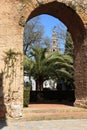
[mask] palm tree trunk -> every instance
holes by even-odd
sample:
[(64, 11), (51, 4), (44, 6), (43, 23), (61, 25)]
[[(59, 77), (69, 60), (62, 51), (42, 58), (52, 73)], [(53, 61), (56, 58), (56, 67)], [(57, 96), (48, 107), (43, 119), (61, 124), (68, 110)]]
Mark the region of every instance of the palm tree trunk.
[(36, 79), (36, 85), (37, 97), (37, 102), (43, 102), (43, 93), (41, 92), (43, 89), (43, 80), (40, 79), (40, 77), (37, 81)]
[(40, 78), (36, 80), (36, 91), (43, 91), (43, 80)]

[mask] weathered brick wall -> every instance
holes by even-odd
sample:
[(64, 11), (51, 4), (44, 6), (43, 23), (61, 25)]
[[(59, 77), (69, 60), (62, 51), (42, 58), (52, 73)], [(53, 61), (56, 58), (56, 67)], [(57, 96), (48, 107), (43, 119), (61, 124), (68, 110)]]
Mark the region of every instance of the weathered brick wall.
[[(20, 3), (15, 1), (16, 2), (7, 0), (2, 0), (0, 3), (0, 73), (3, 73), (3, 90), (4, 102), (3, 106), (5, 104), (10, 114), (9, 108), (12, 103), (17, 102), (14, 104), (20, 104), (22, 107), (23, 103), (23, 67), (21, 68), (22, 59), (24, 59), (20, 55), (15, 64), (16, 65), (14, 69), (15, 73), (14, 75), (13, 73), (13, 79), (12, 81), (12, 77), (7, 77), (5, 73), (4, 75), (5, 67), (4, 58), (6, 57), (5, 52), (6, 52), (10, 49), (14, 50), (16, 52), (23, 53), (23, 27), (22, 29), (20, 25), (19, 27), (19, 19), (20, 15), (19, 10), (20, 12), (19, 7)], [(9, 96), (9, 91), (11, 91), (10, 94)], [(10, 82), (12, 82), (11, 84), (10, 86)], [(14, 100), (13, 102), (11, 101)], [(13, 96), (15, 97), (12, 97)]]
[[(75, 10), (81, 18), (83, 20), (84, 24), (86, 24), (87, 26), (87, 1), (85, 0), (25, 0), (28, 2), (23, 3), (22, 1), (21, 4), (22, 2), (21, 7), (21, 14), (23, 17), (25, 22), (26, 20), (28, 17), (28, 16), (31, 12), (32, 11), (40, 5), (41, 5), (52, 2), (56, 2), (57, 1), (63, 3), (68, 6)], [(19, 0), (21, 1), (23, 0)]]
[[(84, 37), (84, 28), (82, 25), (82, 21), (86, 29), (87, 25), (87, 1), (85, 0), (37, 0), (1, 0), (0, 3), (0, 64), (0, 73), (3, 73), (3, 89), (2, 94), (3, 92), (4, 101), (3, 105), (5, 105), (8, 113), (13, 117), (17, 116), (21, 116), (21, 110), (23, 103), (23, 73), (22, 62), (23, 58), (22, 55), (17, 56), (17, 60), (15, 63), (13, 78), (12, 80), (12, 77), (6, 77), (6, 73), (4, 73), (5, 69), (5, 65), (4, 60), (5, 54), (4, 52), (8, 51), (10, 49), (14, 50), (16, 52), (23, 54), (23, 27), (26, 22), (29, 18), (29, 16), (33, 17), (32, 12), (38, 8), (40, 9), (33, 13), (35, 17), (35, 15), (40, 13), (39, 11), (44, 10), (48, 10), (48, 5), (45, 4), (49, 3), (48, 4), (52, 2), (60, 2), (65, 4), (63, 6), (59, 4), (58, 3), (59, 10), (59, 14), (57, 15), (60, 15), (62, 10), (64, 9), (66, 16), (64, 20), (62, 16), (60, 16), (65, 22), (69, 27), (72, 34), (74, 34), (75, 55), (75, 76), (76, 94), (76, 98), (77, 100), (75, 104), (79, 104), (79, 100), (83, 104), (86, 104), (87, 97), (86, 93), (87, 89), (87, 69), (86, 64), (87, 64), (86, 60), (87, 56), (87, 35), (85, 39), (80, 39)], [(72, 13), (72, 19), (79, 21), (78, 20), (76, 13), (81, 19), (79, 24), (77, 21), (77, 24), (75, 28), (73, 22), (70, 24), (68, 21), (68, 15), (70, 16)], [(52, 12), (53, 6), (57, 3), (55, 3), (51, 5), (52, 8), (49, 8), (49, 12), (56, 15), (55, 9), (55, 7), (53, 12)], [(70, 9), (69, 10), (65, 9), (66, 5), (70, 7)], [(42, 9), (42, 5), (46, 5), (46, 7)], [(17, 107), (19, 110), (18, 112), (16, 109)], [(74, 13), (70, 10), (73, 9)], [(11, 79), (12, 81), (11, 85), (10, 83)], [(81, 101), (84, 100), (84, 103)], [(57, 6), (55, 6), (56, 8), (57, 10)], [(77, 35), (79, 32), (79, 36)], [(10, 95), (9, 97), (9, 93), (10, 91)], [(27, 2), (22, 2), (25, 1)], [(76, 28), (77, 30), (74, 29)]]

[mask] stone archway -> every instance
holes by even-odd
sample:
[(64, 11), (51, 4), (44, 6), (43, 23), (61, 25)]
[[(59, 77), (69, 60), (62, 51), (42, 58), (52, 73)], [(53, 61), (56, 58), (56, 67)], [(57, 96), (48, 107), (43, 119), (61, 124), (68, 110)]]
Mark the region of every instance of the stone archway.
[[(21, 110), (23, 107), (23, 68), (21, 63), (23, 58), (22, 59), (23, 51), (23, 27), (26, 22), (27, 21), (35, 16), (42, 14), (48, 14), (53, 16), (61, 20), (68, 28), (72, 36), (74, 43), (75, 48), (74, 49), (75, 57), (74, 61), (75, 73), (75, 84), (76, 88), (75, 95), (76, 99), (75, 104), (76, 106), (87, 107), (87, 56), (87, 28), (87, 11), (86, 7), (87, 3), (86, 1), (80, 0), (78, 3), (78, 0), (73, 1), (71, 0), (29, 0), (31, 1), (25, 0), (25, 2), (22, 0), (2, 0), (0, 7), (0, 47), (0, 60), (3, 64), (0, 64), (0, 73), (4, 72), (5, 67), (5, 63), (3, 59), (4, 53), (10, 49), (14, 50), (16, 52), (21, 53), (21, 56), (17, 56), (17, 63), (15, 63), (15, 72), (14, 77), (9, 90), (9, 82), (11, 79), (11, 77), (6, 78), (6, 75), (3, 75), (3, 86), (2, 84), (3, 90), (2, 94), (3, 92), (4, 105), (6, 106), (7, 112), (10, 116), (14, 117), (18, 117), (22, 116), (22, 114)], [(9, 92), (13, 95), (9, 98)]]
[(65, 3), (62, 3), (57, 1), (53, 1), (55, 2), (50, 2), (43, 4), (39, 3), (40, 5), (40, 6), (36, 8), (31, 12), (29, 16), (27, 16), (27, 21), (32, 18), (41, 14), (48, 14), (53, 16), (61, 20), (67, 27), (72, 36), (74, 44), (74, 50), (75, 56), (74, 61), (75, 75), (74, 73), (75, 81), (75, 88), (76, 86), (75, 95), (76, 98), (75, 105), (78, 106), (86, 107), (86, 100), (87, 96), (86, 91), (87, 91), (86, 84), (86, 78), (85, 80), (86, 75), (84, 74), (86, 74), (84, 70), (86, 67), (84, 63), (82, 62), (86, 62), (84, 58), (84, 56), (86, 52), (84, 50), (84, 46), (86, 34), (85, 26), (84, 21), (82, 21), (81, 17), (79, 15), (78, 10), (76, 10), (76, 6), (71, 3), (73, 2), (67, 3), (69, 5), (66, 5), (66, 1)]

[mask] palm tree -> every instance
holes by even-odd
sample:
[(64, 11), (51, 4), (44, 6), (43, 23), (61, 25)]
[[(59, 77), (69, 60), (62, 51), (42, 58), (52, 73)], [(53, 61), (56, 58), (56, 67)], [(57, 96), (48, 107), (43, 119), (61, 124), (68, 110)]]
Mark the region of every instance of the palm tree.
[(43, 89), (43, 82), (47, 79), (49, 79), (50, 71), (51, 67), (52, 69), (52, 63), (51, 65), (48, 61), (49, 57), (46, 57), (47, 48), (44, 48), (32, 47), (32, 49), (29, 53), (29, 56), (32, 58), (27, 58), (25, 55), (25, 59), (24, 64), (25, 62), (24, 66), (26, 67), (24, 67), (28, 72), (30, 78), (31, 76), (35, 79), (36, 83), (36, 90), (38, 91), (42, 91)]
[(58, 80), (65, 76), (71, 78), (72, 78), (72, 74), (67, 70), (71, 70), (73, 69), (72, 64), (72, 58), (71, 60), (70, 56), (58, 54), (58, 52), (55, 52), (47, 53), (47, 48), (42, 48), (32, 47), (32, 49), (29, 53), (29, 57), (26, 57), (25, 55), (24, 65), (25, 71), (26, 69), (29, 75), (30, 78), (31, 76), (35, 79), (36, 83), (36, 90), (38, 91), (42, 91), (43, 89), (43, 82), (48, 79), (50, 78), (53, 79)]

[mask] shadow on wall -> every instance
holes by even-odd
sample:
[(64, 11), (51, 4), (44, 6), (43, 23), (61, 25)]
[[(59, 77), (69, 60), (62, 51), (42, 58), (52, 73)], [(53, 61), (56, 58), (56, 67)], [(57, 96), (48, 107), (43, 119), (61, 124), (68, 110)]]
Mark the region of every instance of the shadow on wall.
[(5, 127), (6, 125), (7, 127), (6, 118), (6, 108), (4, 103), (3, 92), (3, 73), (0, 73), (0, 129), (1, 130), (1, 128)]

